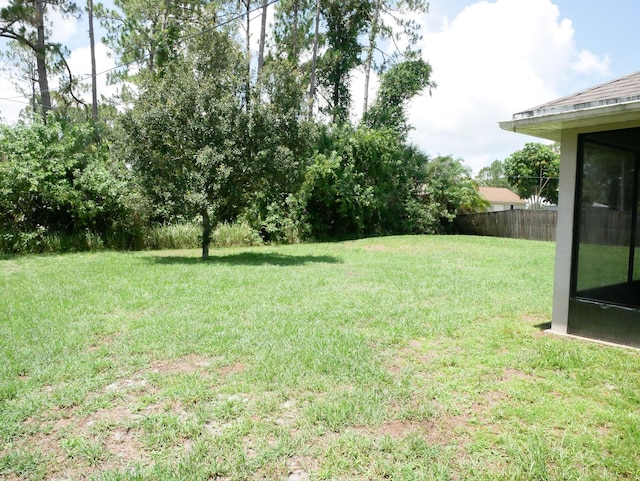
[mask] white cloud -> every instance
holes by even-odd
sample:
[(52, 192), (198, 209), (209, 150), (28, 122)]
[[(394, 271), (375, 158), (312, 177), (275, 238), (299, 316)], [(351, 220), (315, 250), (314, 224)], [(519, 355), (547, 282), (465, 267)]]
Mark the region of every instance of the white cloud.
[[(607, 75), (609, 61), (587, 51), (578, 52), (574, 43), (574, 30), (570, 20), (560, 20), (558, 7), (549, 0), (499, 0), (492, 2), (482, 1), (466, 7), (454, 20), (437, 19), (441, 29), (425, 35), (422, 46), (424, 59), (430, 62), (433, 68), (433, 79), (438, 85), (430, 98), (427, 93), (414, 100), (410, 109), (410, 122), (415, 128), (410, 139), (431, 155), (448, 154), (461, 158), (476, 171), (497, 158), (502, 159), (532, 139), (501, 131), (496, 122), (510, 119), (514, 113), (559, 97), (561, 88), (574, 73)], [(427, 15), (423, 23), (435, 24)]]
[(0, 120), (4, 122), (16, 122), (21, 111), (29, 105), (29, 100), (17, 92), (7, 81), (3, 81), (0, 90)]
[(61, 14), (59, 10), (52, 8), (48, 8), (47, 19), (52, 27), (51, 30), (51, 35), (48, 40), (53, 43), (60, 43), (67, 46), (71, 40), (78, 40), (81, 35), (85, 36), (88, 43), (88, 25), (85, 29), (85, 31), (81, 31), (80, 22), (78, 19), (73, 16)]
[[(95, 48), (96, 58), (96, 69), (99, 74), (97, 77), (97, 86), (98, 96), (111, 96), (117, 92), (117, 86), (107, 85), (107, 73), (102, 73), (116, 66), (112, 55), (110, 57), (110, 49), (101, 43), (97, 43)], [(67, 61), (73, 74), (85, 83), (90, 85), (91, 81), (91, 65), (90, 46), (75, 49), (69, 57)], [(90, 89), (82, 94), (82, 99), (89, 103), (91, 102), (91, 94)]]
[(594, 74), (607, 75), (609, 72), (611, 61), (607, 54), (603, 58), (587, 50), (583, 50), (578, 53), (573, 65), (573, 69), (576, 73), (585, 74)]

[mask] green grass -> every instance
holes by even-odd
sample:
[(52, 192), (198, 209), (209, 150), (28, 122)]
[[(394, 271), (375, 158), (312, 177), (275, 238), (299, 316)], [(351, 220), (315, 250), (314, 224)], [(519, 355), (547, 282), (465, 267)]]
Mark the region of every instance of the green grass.
[(197, 250), (125, 253), (107, 252), (1, 258), (0, 263), (0, 479), (189, 480), (301, 479), (322, 480), (596, 480), (640, 478), (640, 357), (637, 351), (556, 337), (542, 332), (551, 316), (554, 244), (493, 238), (435, 237), (391, 237), (340, 243), (214, 250), (209, 261), (201, 261)]

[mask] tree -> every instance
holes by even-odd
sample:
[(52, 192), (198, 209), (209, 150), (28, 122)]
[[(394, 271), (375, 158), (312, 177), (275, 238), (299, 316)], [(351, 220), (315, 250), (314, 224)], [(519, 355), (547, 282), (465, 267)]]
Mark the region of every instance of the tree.
[(266, 63), (259, 79), (259, 90), (265, 93), (261, 102), (253, 102), (251, 112), (251, 127), (244, 138), (245, 152), (253, 158), (254, 174), (252, 191), (245, 196), (250, 203), (244, 216), (247, 221), (261, 231), (266, 240), (282, 239), (280, 230), (283, 224), (290, 221), (284, 218), (293, 213), (289, 196), (298, 191), (303, 180), (308, 158), (312, 156), (316, 136), (315, 125), (306, 120), (304, 105), (306, 97), (306, 84), (291, 63), (286, 60), (277, 60)]
[(90, 48), (91, 60), (91, 79), (92, 101), (92, 117), (94, 122), (98, 122), (98, 105), (97, 84), (97, 80), (95, 50), (94, 27), (94, 15), (93, 0), (88, 0), (87, 6), (89, 29)]
[(69, 15), (75, 13), (75, 5), (64, 0), (59, 0), (48, 2), (41, 0), (11, 0), (7, 6), (0, 9), (0, 36), (14, 41), (21, 47), (29, 49), (35, 57), (42, 115), (46, 120), (46, 114), (52, 109), (51, 94), (49, 87), (48, 60), (48, 52), (55, 52), (64, 63), (63, 51), (60, 45), (49, 43), (47, 39), (46, 16), (48, 6), (56, 8), (64, 15)]
[(206, 0), (186, 0), (178, 2), (174, 0), (167, 0), (152, 2), (144, 0), (114, 0), (114, 9), (108, 9), (101, 5), (95, 7), (95, 13), (107, 31), (104, 41), (117, 55), (121, 64), (127, 68), (117, 74), (131, 81), (143, 82), (147, 74), (157, 75), (162, 69), (177, 53), (183, 43), (182, 39), (196, 29), (211, 28), (216, 19), (215, 12), (207, 8), (210, 3)]
[(292, 69), (277, 69), (277, 65), (265, 65), (262, 77), (268, 101), (252, 102), (248, 110), (244, 101), (246, 74), (245, 56), (239, 43), (228, 32), (210, 31), (207, 35), (193, 37), (183, 52), (166, 65), (162, 76), (148, 79), (143, 86), (143, 92), (123, 121), (125, 134), (123, 155), (130, 161), (157, 208), (156, 220), (197, 219), (202, 222), (202, 258), (207, 259), (212, 230), (218, 222), (235, 220), (247, 208), (258, 203), (257, 194), (267, 192), (260, 207), (279, 200), (287, 193), (289, 179), (300, 176), (300, 151), (310, 141), (297, 124), (302, 115), (303, 90), (296, 84), (296, 75), (288, 76)]
[[(375, 67), (374, 55), (378, 49), (379, 42), (390, 38), (395, 46), (403, 38), (408, 41), (408, 45), (404, 52), (395, 51), (392, 56), (387, 55), (384, 61), (377, 65), (382, 72), (384, 65), (389, 61), (393, 62), (402, 56), (406, 60), (415, 60), (419, 55), (410, 49), (421, 39), (419, 24), (411, 19), (411, 14), (421, 14), (428, 11), (429, 3), (423, 0), (374, 0), (369, 24), (368, 43), (365, 49), (366, 55), (364, 66), (365, 77), (363, 110), (363, 114), (367, 112), (368, 108), (370, 75), (371, 69)], [(384, 18), (392, 20), (393, 24), (385, 23)]]
[(261, 26), (259, 43), (258, 64), (257, 70), (258, 76), (260, 76), (264, 63), (266, 36), (267, 18), (268, 0), (263, 0), (262, 6), (261, 21)]
[(123, 120), (129, 159), (140, 178), (143, 186), (159, 209), (157, 213), (160, 219), (173, 219), (177, 216), (189, 219), (199, 216), (202, 222), (202, 259), (208, 258), (212, 229), (220, 218), (224, 218), (247, 191), (249, 168), (238, 141), (248, 125), (247, 116), (240, 102), (244, 89), (244, 58), (236, 42), (227, 33), (212, 31), (191, 46), (187, 55), (172, 60), (166, 67), (163, 75), (159, 78), (145, 82), (143, 93)]
[(307, 170), (305, 180), (298, 195), (301, 210), (313, 236), (317, 238), (337, 238), (406, 233), (419, 234), (440, 232), (460, 208), (468, 209), (478, 201), (478, 195), (468, 173), (459, 161), (449, 159), (430, 161), (428, 157), (414, 146), (407, 146), (393, 129), (373, 129), (363, 125), (354, 130), (347, 126), (335, 127), (326, 131), (318, 144), (319, 150)]
[(362, 48), (359, 42), (359, 37), (366, 27), (370, 12), (371, 5), (369, 1), (353, 0), (323, 0), (321, 9), (326, 25), (325, 35), (327, 44), (327, 49), (322, 58), (319, 67), (319, 83), (327, 89), (328, 94), (327, 98), (328, 104), (327, 112), (330, 116), (333, 122), (339, 124), (347, 122), (351, 103), (350, 82), (350, 73), (360, 62), (360, 56)]
[(480, 186), (509, 188), (511, 187), (505, 173), (503, 161), (495, 160), (488, 166), (481, 168), (475, 180)]
[(409, 101), (427, 87), (430, 91), (436, 85), (430, 80), (431, 74), (431, 66), (421, 59), (402, 62), (395, 65), (382, 76), (380, 88), (375, 102), (366, 113), (362, 122), (373, 128), (388, 128), (394, 130), (404, 142), (410, 129), (406, 117), (406, 109)]
[(546, 145), (539, 143), (527, 143), (523, 149), (515, 152), (504, 161), (504, 169), (510, 185), (514, 186), (521, 198), (529, 198), (535, 196), (540, 202), (543, 198), (556, 205), (558, 201), (559, 171), (559, 155), (553, 146)]
[(317, 3), (310, 0), (281, 0), (275, 4), (275, 15), (272, 33), (273, 37), (273, 54), (275, 58), (287, 60), (299, 70), (303, 62), (302, 55), (309, 52), (312, 48), (313, 40), (313, 28)]
[(462, 159), (456, 159), (451, 156), (438, 156), (424, 165), (425, 183), (420, 194), (423, 200), (440, 220), (441, 224), (446, 229), (458, 213), (467, 213), (485, 210), (488, 203), (481, 198), (471, 175), (471, 169), (463, 164)]
[(321, 7), (322, 8), (321, 0), (316, 0), (316, 13), (314, 23), (313, 45), (312, 52), (312, 59), (310, 76), (309, 89), (308, 112), (308, 119), (313, 120), (313, 113), (316, 90), (317, 65), (318, 59), (319, 35)]

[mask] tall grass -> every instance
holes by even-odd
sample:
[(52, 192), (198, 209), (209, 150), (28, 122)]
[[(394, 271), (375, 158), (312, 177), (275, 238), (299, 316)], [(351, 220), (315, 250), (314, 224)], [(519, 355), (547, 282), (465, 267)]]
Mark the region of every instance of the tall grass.
[(213, 246), (218, 248), (237, 247), (249, 247), (261, 245), (263, 242), (258, 232), (253, 229), (246, 223), (238, 222), (240, 223), (220, 223), (213, 232), (212, 241)]
[(165, 249), (191, 249), (198, 248), (201, 244), (202, 232), (202, 228), (199, 224), (192, 222), (186, 222), (184, 223), (176, 224), (158, 225), (150, 228), (144, 233), (142, 249), (160, 250)]
[[(0, 251), (9, 254), (87, 252), (92, 252), (109, 249), (118, 250), (153, 250), (176, 249), (193, 249), (201, 247), (202, 227), (198, 222), (185, 222), (184, 223), (156, 225), (149, 227), (138, 227), (135, 232), (121, 233), (110, 233), (104, 236), (89, 230), (72, 234), (66, 233), (52, 234), (35, 232), (31, 235), (22, 235), (22, 240), (18, 241), (11, 236), (11, 243), (3, 243), (0, 235)], [(212, 238), (212, 246), (217, 248), (232, 247), (248, 247), (261, 245), (263, 242), (258, 232), (244, 222), (222, 223), (214, 230)]]

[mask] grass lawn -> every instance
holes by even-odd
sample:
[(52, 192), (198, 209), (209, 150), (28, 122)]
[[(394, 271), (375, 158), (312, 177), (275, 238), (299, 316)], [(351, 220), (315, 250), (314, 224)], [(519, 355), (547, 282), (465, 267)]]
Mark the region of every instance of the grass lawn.
[(213, 251), (210, 261), (199, 261), (199, 251), (115, 252), (0, 258), (0, 479), (191, 480), (589, 480), (640, 479), (640, 352), (556, 337), (542, 332), (551, 318), (554, 243), (491, 238), (431, 236), (378, 238), (351, 242)]

